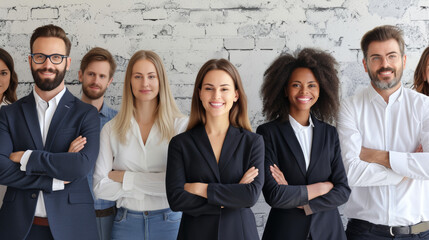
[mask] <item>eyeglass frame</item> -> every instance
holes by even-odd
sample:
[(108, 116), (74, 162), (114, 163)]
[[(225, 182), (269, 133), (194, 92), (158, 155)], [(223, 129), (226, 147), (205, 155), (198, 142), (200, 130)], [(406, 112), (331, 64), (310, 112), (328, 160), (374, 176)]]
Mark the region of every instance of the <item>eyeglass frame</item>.
[[(401, 54), (394, 52), (391, 53), (387, 54), (386, 56), (378, 55), (373, 55), (369, 57), (368, 58), (369, 62), (372, 64), (380, 65), (381, 64), (384, 62), (384, 58), (388, 64), (394, 64), (398, 62), (400, 58), (401, 60), (403, 56)], [(394, 58), (393, 60), (389, 58), (391, 56), (395, 56), (395, 60)], [(380, 58), (380, 61), (376, 60), (373, 59), (376, 58)]]
[[(48, 55), (41, 53), (34, 53), (30, 54), (32, 61), (36, 64), (44, 64), (48, 58), (52, 64), (57, 65), (61, 64), (64, 60), (64, 58), (68, 58), (70, 56), (59, 54), (54, 54)], [(44, 61), (39, 63), (35, 61), (34, 56), (38, 54), (42, 55), (46, 58), (45, 59)], [(61, 62), (57, 63), (54, 63), (51, 58), (53, 56), (60, 56), (61, 58)]]

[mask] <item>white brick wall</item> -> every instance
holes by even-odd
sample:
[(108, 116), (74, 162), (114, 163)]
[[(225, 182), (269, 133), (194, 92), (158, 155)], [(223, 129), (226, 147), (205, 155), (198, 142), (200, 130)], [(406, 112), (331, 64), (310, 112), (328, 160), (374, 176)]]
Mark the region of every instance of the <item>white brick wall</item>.
[[(118, 70), (115, 75), (114, 83), (107, 92), (107, 102), (118, 110), (121, 100), (123, 78), (127, 63), (131, 55), (139, 49), (148, 49), (156, 51), (164, 59), (174, 94), (180, 107), (184, 113), (189, 113), (193, 83), (198, 70), (207, 59), (223, 57), (232, 61), (238, 68), (245, 84), (249, 102), (249, 116), (254, 129), (265, 120), (260, 112), (261, 104), (259, 93), (263, 73), (270, 63), (283, 51), (294, 52), (305, 47), (317, 47), (332, 53), (340, 63), (340, 74), (342, 85), (342, 97), (347, 97), (368, 84), (369, 80), (361, 64), (360, 39), (365, 32), (378, 25), (387, 24), (397, 25), (404, 29), (406, 37), (408, 59), (403, 81), (408, 87), (412, 81), (412, 75), (421, 53), (428, 44), (429, 38), (429, 0), (412, 1), (370, 0), (366, 1), (346, 0), (315, 1), (311, 0), (164, 0), (126, 1), (106, 0), (66, 0), (53, 1), (22, 0), (18, 1), (0, 1), (0, 45), (11, 53), (15, 60), (20, 83), (18, 90), (19, 98), (32, 90), (32, 80), (27, 61), (30, 35), (35, 28), (43, 24), (54, 23), (64, 28), (72, 40), (72, 66), (66, 77), (69, 89), (76, 95), (80, 95), (80, 87), (77, 80), (80, 59), (91, 47), (100, 46), (110, 50), (118, 62)], [(262, 233), (269, 209), (262, 197), (254, 209), (260, 233)]]

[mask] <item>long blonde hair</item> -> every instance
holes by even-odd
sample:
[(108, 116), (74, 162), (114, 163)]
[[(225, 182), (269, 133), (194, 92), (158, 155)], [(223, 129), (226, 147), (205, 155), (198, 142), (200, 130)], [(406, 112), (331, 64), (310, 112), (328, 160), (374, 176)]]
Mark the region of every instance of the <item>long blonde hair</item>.
[(232, 107), (229, 113), (229, 120), (231, 125), (235, 127), (240, 127), (245, 129), (249, 131), (252, 131), (250, 123), (248, 116), (247, 107), (247, 99), (242, 83), (240, 76), (237, 70), (232, 63), (225, 59), (211, 59), (202, 66), (197, 75), (196, 80), (194, 86), (194, 90), (192, 99), (191, 110), (187, 131), (199, 124), (206, 124), (206, 113), (200, 99), (199, 92), (201, 88), (204, 78), (209, 71), (214, 70), (221, 70), (229, 74), (233, 81), (235, 89), (238, 91), (238, 98), (237, 102), (234, 102)]
[(155, 123), (161, 133), (161, 140), (165, 140), (169, 141), (176, 133), (174, 127), (174, 119), (183, 116), (176, 104), (171, 92), (165, 69), (161, 59), (155, 52), (143, 50), (140, 50), (133, 55), (130, 60), (127, 67), (124, 83), (121, 108), (118, 114), (113, 120), (113, 128), (121, 143), (125, 144), (127, 140), (126, 137), (127, 133), (130, 129), (131, 124), (131, 120), (134, 115), (136, 110), (135, 105), (135, 97), (132, 92), (131, 81), (133, 67), (137, 61), (145, 59), (153, 63), (156, 69), (159, 81), (158, 105), (155, 113), (156, 117)]

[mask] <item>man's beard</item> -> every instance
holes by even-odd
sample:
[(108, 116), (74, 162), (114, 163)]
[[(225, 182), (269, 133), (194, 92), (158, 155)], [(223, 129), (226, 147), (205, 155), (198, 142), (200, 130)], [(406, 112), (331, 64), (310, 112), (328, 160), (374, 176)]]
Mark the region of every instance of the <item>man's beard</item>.
[[(83, 83), (82, 90), (85, 96), (92, 100), (96, 100), (102, 97), (107, 89), (107, 86), (104, 90), (100, 85), (95, 84), (87, 85), (84, 85)], [(89, 90), (90, 86), (91, 88), (92, 86), (96, 86), (100, 88), (100, 91), (98, 93), (94, 93)]]
[[(67, 63), (62, 71), (59, 71), (55, 69), (50, 68), (48, 69), (46, 68), (35, 70), (31, 68), (32, 75), (34, 80), (37, 87), (43, 91), (50, 91), (54, 89), (59, 86), (64, 79), (64, 78), (66, 71)], [(38, 72), (45, 72), (47, 71), (52, 73), (56, 73), (54, 79), (48, 79), (50, 78), (43, 79), (39, 76)]]
[[(368, 71), (368, 74), (371, 80), (371, 81), (375, 86), (376, 87), (381, 90), (385, 90), (393, 88), (400, 82), (403, 73), (403, 69), (401, 68), (400, 70), (396, 71), (396, 69), (392, 68), (381, 68), (377, 70), (373, 76), (373, 73), (370, 71)], [(392, 71), (394, 75), (394, 78), (389, 82), (383, 81), (378, 78), (378, 74), (384, 71)], [(369, 70), (368, 66), (367, 67)]]

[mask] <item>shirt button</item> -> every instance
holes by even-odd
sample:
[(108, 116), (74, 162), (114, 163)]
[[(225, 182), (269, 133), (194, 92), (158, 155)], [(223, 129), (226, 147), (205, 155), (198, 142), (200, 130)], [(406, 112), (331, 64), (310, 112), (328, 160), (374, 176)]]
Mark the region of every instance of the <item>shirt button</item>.
[(36, 195), (38, 194), (34, 193), (32, 195), (31, 193), (31, 198), (34, 199), (38, 196)]

